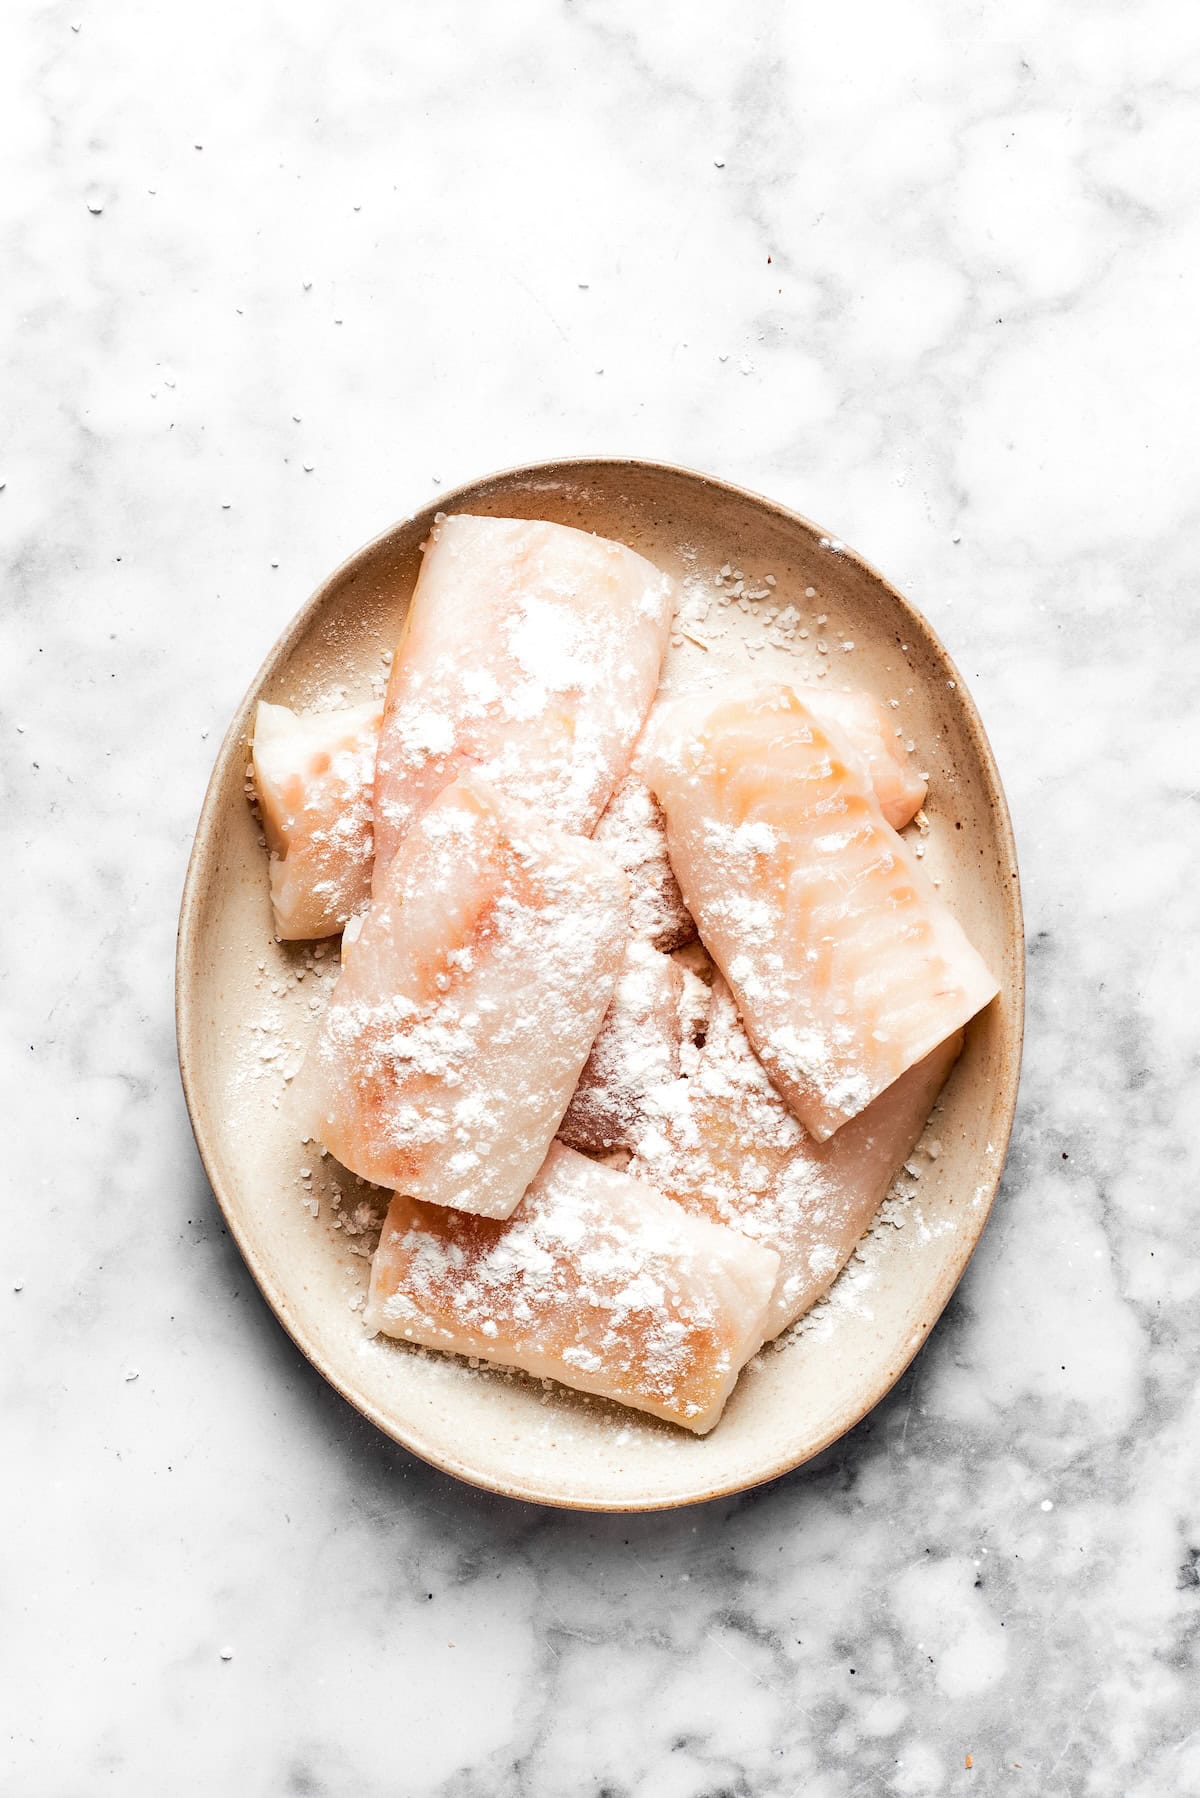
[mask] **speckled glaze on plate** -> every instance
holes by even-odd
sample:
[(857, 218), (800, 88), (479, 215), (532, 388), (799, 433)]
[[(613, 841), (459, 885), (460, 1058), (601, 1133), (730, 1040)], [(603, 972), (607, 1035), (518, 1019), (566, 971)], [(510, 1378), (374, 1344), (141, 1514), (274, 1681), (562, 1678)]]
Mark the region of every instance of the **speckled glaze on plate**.
[[(488, 1490), (552, 1505), (599, 1510), (646, 1510), (697, 1502), (748, 1487), (800, 1465), (855, 1424), (891, 1388), (936, 1322), (981, 1235), (999, 1181), (1015, 1106), (1023, 1024), (1024, 942), (1014, 844), (1001, 782), (978, 714), (943, 646), (919, 614), (862, 559), (786, 508), (702, 474), (641, 461), (584, 459), (513, 469), (450, 493), (357, 552), (319, 588), (269, 654), (224, 738), (205, 799), (183, 893), (177, 956), (177, 1031), (183, 1084), (199, 1150), (229, 1227), (270, 1306), (306, 1356), (346, 1398), (390, 1436), (434, 1464)], [(438, 509), (553, 519), (623, 541), (677, 575), (700, 608), (723, 564), (739, 568), (755, 588), (774, 575), (772, 599), (712, 611), (670, 654), (663, 676), (667, 689), (735, 673), (812, 680), (823, 659), (831, 686), (863, 686), (900, 703), (894, 715), (930, 777), (926, 866), (1002, 984), (1002, 996), (975, 1021), (931, 1127), (941, 1147), (910, 1196), (868, 1234), (826, 1302), (746, 1369), (717, 1429), (704, 1439), (596, 1399), (364, 1334), (359, 1308), (369, 1272), (366, 1197), (341, 1170), (299, 1139), (284, 1072), (295, 1065), (312, 1028), (314, 990), (337, 951), (332, 944), (309, 970), (304, 947), (273, 941), (265, 855), (243, 791), (249, 729), (258, 698), (302, 706), (339, 687), (353, 702), (377, 686), (417, 575), (421, 547)], [(794, 605), (812, 631), (785, 647), (767, 642), (766, 604)]]

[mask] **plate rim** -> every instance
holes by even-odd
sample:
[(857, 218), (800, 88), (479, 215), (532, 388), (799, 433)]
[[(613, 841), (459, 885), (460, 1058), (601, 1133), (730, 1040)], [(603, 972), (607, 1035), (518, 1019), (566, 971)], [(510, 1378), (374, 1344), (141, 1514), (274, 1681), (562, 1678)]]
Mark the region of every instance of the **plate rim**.
[[(690, 1507), (763, 1486), (803, 1466), (858, 1425), (888, 1394), (924, 1345), (961, 1280), (986, 1228), (1004, 1172), (1018, 1099), (1025, 1030), (1026, 968), (1023, 903), (1015, 840), (1007, 798), (991, 743), (972, 695), (940, 636), (918, 608), (867, 558), (800, 512), (753, 490), (685, 465), (638, 457), (587, 455), (512, 465), (452, 488), (395, 522), (353, 551), (317, 586), (271, 645), (243, 694), (220, 743), (201, 804), (182, 888), (175, 957), (175, 1019), (177, 1052), (184, 1099), (198, 1154), (227, 1228), (268, 1307), (302, 1355), (342, 1398), (391, 1440), (435, 1468), (481, 1490), (518, 1501), (585, 1513), (638, 1514)], [(533, 1479), (526, 1482), (491, 1475), (425, 1439), (420, 1428), (404, 1428), (340, 1377), (292, 1314), (289, 1299), (252, 1251), (220, 1174), (217, 1151), (199, 1092), (193, 1049), (201, 1029), (192, 991), (206, 867), (210, 864), (227, 764), (244, 734), (248, 713), (269, 674), (284, 661), (317, 613), (387, 542), (436, 512), (460, 507), (497, 486), (540, 478), (565, 478), (591, 470), (631, 469), (685, 479), (745, 502), (829, 545), (876, 583), (932, 643), (956, 679), (956, 700), (981, 759), (994, 813), (995, 842), (1011, 871), (1006, 908), (1018, 953), (1014, 989), (1006, 993), (1010, 1017), (1004, 1052), (1012, 1061), (1001, 1116), (1001, 1139), (974, 1213), (978, 1223), (922, 1307), (922, 1321), (905, 1340), (868, 1396), (844, 1406), (823, 1434), (797, 1455), (791, 1449), (753, 1474), (636, 1501), (566, 1497)]]

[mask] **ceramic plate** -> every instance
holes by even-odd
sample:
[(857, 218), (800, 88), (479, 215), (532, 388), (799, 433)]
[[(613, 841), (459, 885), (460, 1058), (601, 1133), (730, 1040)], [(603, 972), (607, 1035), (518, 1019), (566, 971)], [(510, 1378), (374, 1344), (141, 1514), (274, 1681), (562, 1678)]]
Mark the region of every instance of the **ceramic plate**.
[[(336, 966), (337, 946), (279, 945), (273, 940), (265, 853), (244, 792), (251, 713), (260, 697), (302, 708), (343, 690), (347, 704), (379, 691), (436, 509), (433, 505), (364, 547), (322, 585), (270, 653), (224, 739), (206, 796), (185, 885), (178, 946), (177, 1025), (184, 1087), (200, 1153), (229, 1226), (269, 1304), (306, 1356), (342, 1394), (393, 1438), (433, 1463), (486, 1489), (558, 1506), (637, 1511), (698, 1501), (760, 1483), (802, 1463), (856, 1423), (896, 1381), (937, 1320), (978, 1241), (999, 1181), (1015, 1103), (1023, 1016), (1023, 936), (1014, 846), (1003, 791), (981, 723), (960, 676), (929, 626), (883, 578), (837, 540), (780, 506), (701, 474), (643, 462), (589, 459), (516, 469), (441, 497), (439, 509), (553, 519), (624, 541), (681, 579), (685, 616), (663, 673), (666, 688), (732, 672), (828, 681), (831, 686), (866, 686), (887, 702), (930, 779), (925, 865), (1002, 984), (1002, 996), (976, 1021), (929, 1130), (938, 1150), (890, 1201), (825, 1302), (746, 1369), (717, 1428), (705, 1440), (597, 1399), (365, 1334), (361, 1317), (378, 1197), (301, 1139), (289, 1109), (289, 1084)], [(767, 598), (720, 604), (714, 578), (726, 566)]]

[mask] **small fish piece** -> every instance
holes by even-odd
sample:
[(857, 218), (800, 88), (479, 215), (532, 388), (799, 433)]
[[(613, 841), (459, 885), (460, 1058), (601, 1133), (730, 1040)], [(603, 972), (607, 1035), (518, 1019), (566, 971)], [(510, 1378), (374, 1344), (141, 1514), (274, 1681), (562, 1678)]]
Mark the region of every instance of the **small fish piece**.
[(644, 1131), (627, 1171), (692, 1212), (737, 1229), (780, 1255), (780, 1268), (766, 1323), (766, 1338), (775, 1337), (811, 1308), (830, 1286), (871, 1223), (894, 1178), (923, 1131), (935, 1099), (960, 1052), (963, 1034), (956, 1032), (822, 1145), (812, 1139), (779, 1096), (746, 1038), (727, 985), (718, 977), (713, 989), (705, 1042), (693, 1077), (677, 1084), (656, 1128)]
[(715, 1425), (742, 1366), (762, 1343), (765, 1317), (779, 1268), (778, 1256), (735, 1231), (691, 1214), (625, 1174), (555, 1143), (515, 1214), (504, 1224), (420, 1204), (403, 1195), (393, 1199), (373, 1263), (367, 1329), (430, 1347), (514, 1367), (664, 1418), (702, 1435)]
[(379, 747), (375, 791), (376, 883), (421, 811), (464, 765), (473, 764), (498, 790), (529, 805), (548, 823), (566, 831), (590, 834), (626, 769), (658, 683), (674, 602), (674, 584), (666, 574), (625, 546), (567, 526), (546, 522), (461, 515), (441, 519), (433, 526), (393, 662)]
[(271, 858), (269, 874), (277, 937), (283, 940), (309, 940), (337, 934), (369, 902), (373, 861), (372, 788), (382, 703), (300, 715), (285, 706), (259, 701), (255, 716), (252, 755), (253, 778)]
[(863, 767), (838, 731), (821, 721), (792, 688), (781, 686), (726, 700), (680, 701), (643, 755), (648, 780), (665, 810), (671, 861), (703, 942), (733, 991), (747, 1035), (777, 1088), (812, 1135), (822, 1142), (986, 1005), (1000, 989), (903, 839), (886, 823)]
[(344, 938), (341, 973), (298, 1081), (298, 1105), (312, 1133), (338, 1160), (365, 1179), (423, 1200), (495, 1218), (509, 1216), (545, 1157), (611, 999), (627, 936), (627, 906), (623, 874), (588, 840), (545, 829), (529, 812), (468, 771), (443, 791), (412, 828), (392, 862), (358, 934)]
[(709, 994), (702, 981), (678, 963), (647, 944), (630, 939), (612, 999), (558, 1133), (559, 1140), (580, 1151), (596, 1153), (637, 1145), (657, 1090), (679, 1078), (684, 1069), (685, 1050), (703, 1030)]
[(665, 821), (657, 801), (638, 771), (635, 765), (616, 789), (596, 827), (593, 839), (608, 849), (626, 873), (630, 888), (630, 925), (633, 936), (664, 952), (670, 952), (692, 941), (696, 935), (695, 925), (686, 908), (668, 856)]
[(794, 690), (818, 719), (837, 728), (863, 764), (885, 819), (897, 832), (914, 818), (927, 797), (927, 782), (911, 764), (880, 701), (871, 693), (801, 686)]

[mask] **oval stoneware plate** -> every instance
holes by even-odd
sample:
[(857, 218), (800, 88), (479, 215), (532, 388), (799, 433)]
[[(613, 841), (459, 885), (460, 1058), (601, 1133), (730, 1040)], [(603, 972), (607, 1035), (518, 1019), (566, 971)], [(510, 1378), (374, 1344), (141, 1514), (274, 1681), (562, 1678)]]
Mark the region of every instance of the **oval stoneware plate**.
[[(177, 1027), (184, 1088), (200, 1152), (227, 1222), (268, 1302), (304, 1353), (344, 1396), (392, 1437), (439, 1467), (493, 1491), (560, 1506), (630, 1511), (690, 1503), (748, 1487), (801, 1464), (857, 1422), (897, 1380), (944, 1308), (981, 1233), (999, 1180), (1016, 1098), (1023, 1013), (1023, 934), (1013, 840), (1000, 780), (979, 718), (956, 670), (928, 625), (885, 580), (837, 541), (786, 509), (699, 473), (617, 459), (560, 462), (509, 471), (456, 491), (366, 546), (324, 583), (272, 650), (225, 737), (205, 800), (183, 895), (177, 966)], [(866, 686), (887, 702), (930, 780), (925, 864), (1002, 984), (1002, 996), (975, 1020), (918, 1158), (823, 1304), (746, 1369), (717, 1428), (706, 1438), (558, 1387), (364, 1334), (361, 1312), (382, 1199), (302, 1139), (289, 1110), (290, 1082), (337, 969), (337, 946), (278, 945), (273, 939), (265, 852), (244, 791), (252, 710), (260, 696), (296, 707), (361, 700), (380, 690), (436, 509), (552, 519), (623, 541), (679, 577), (685, 599), (663, 677), (666, 689), (735, 672), (809, 680), (825, 665), (830, 686)], [(742, 595), (723, 603), (715, 579), (726, 568), (723, 591), (742, 579)]]

